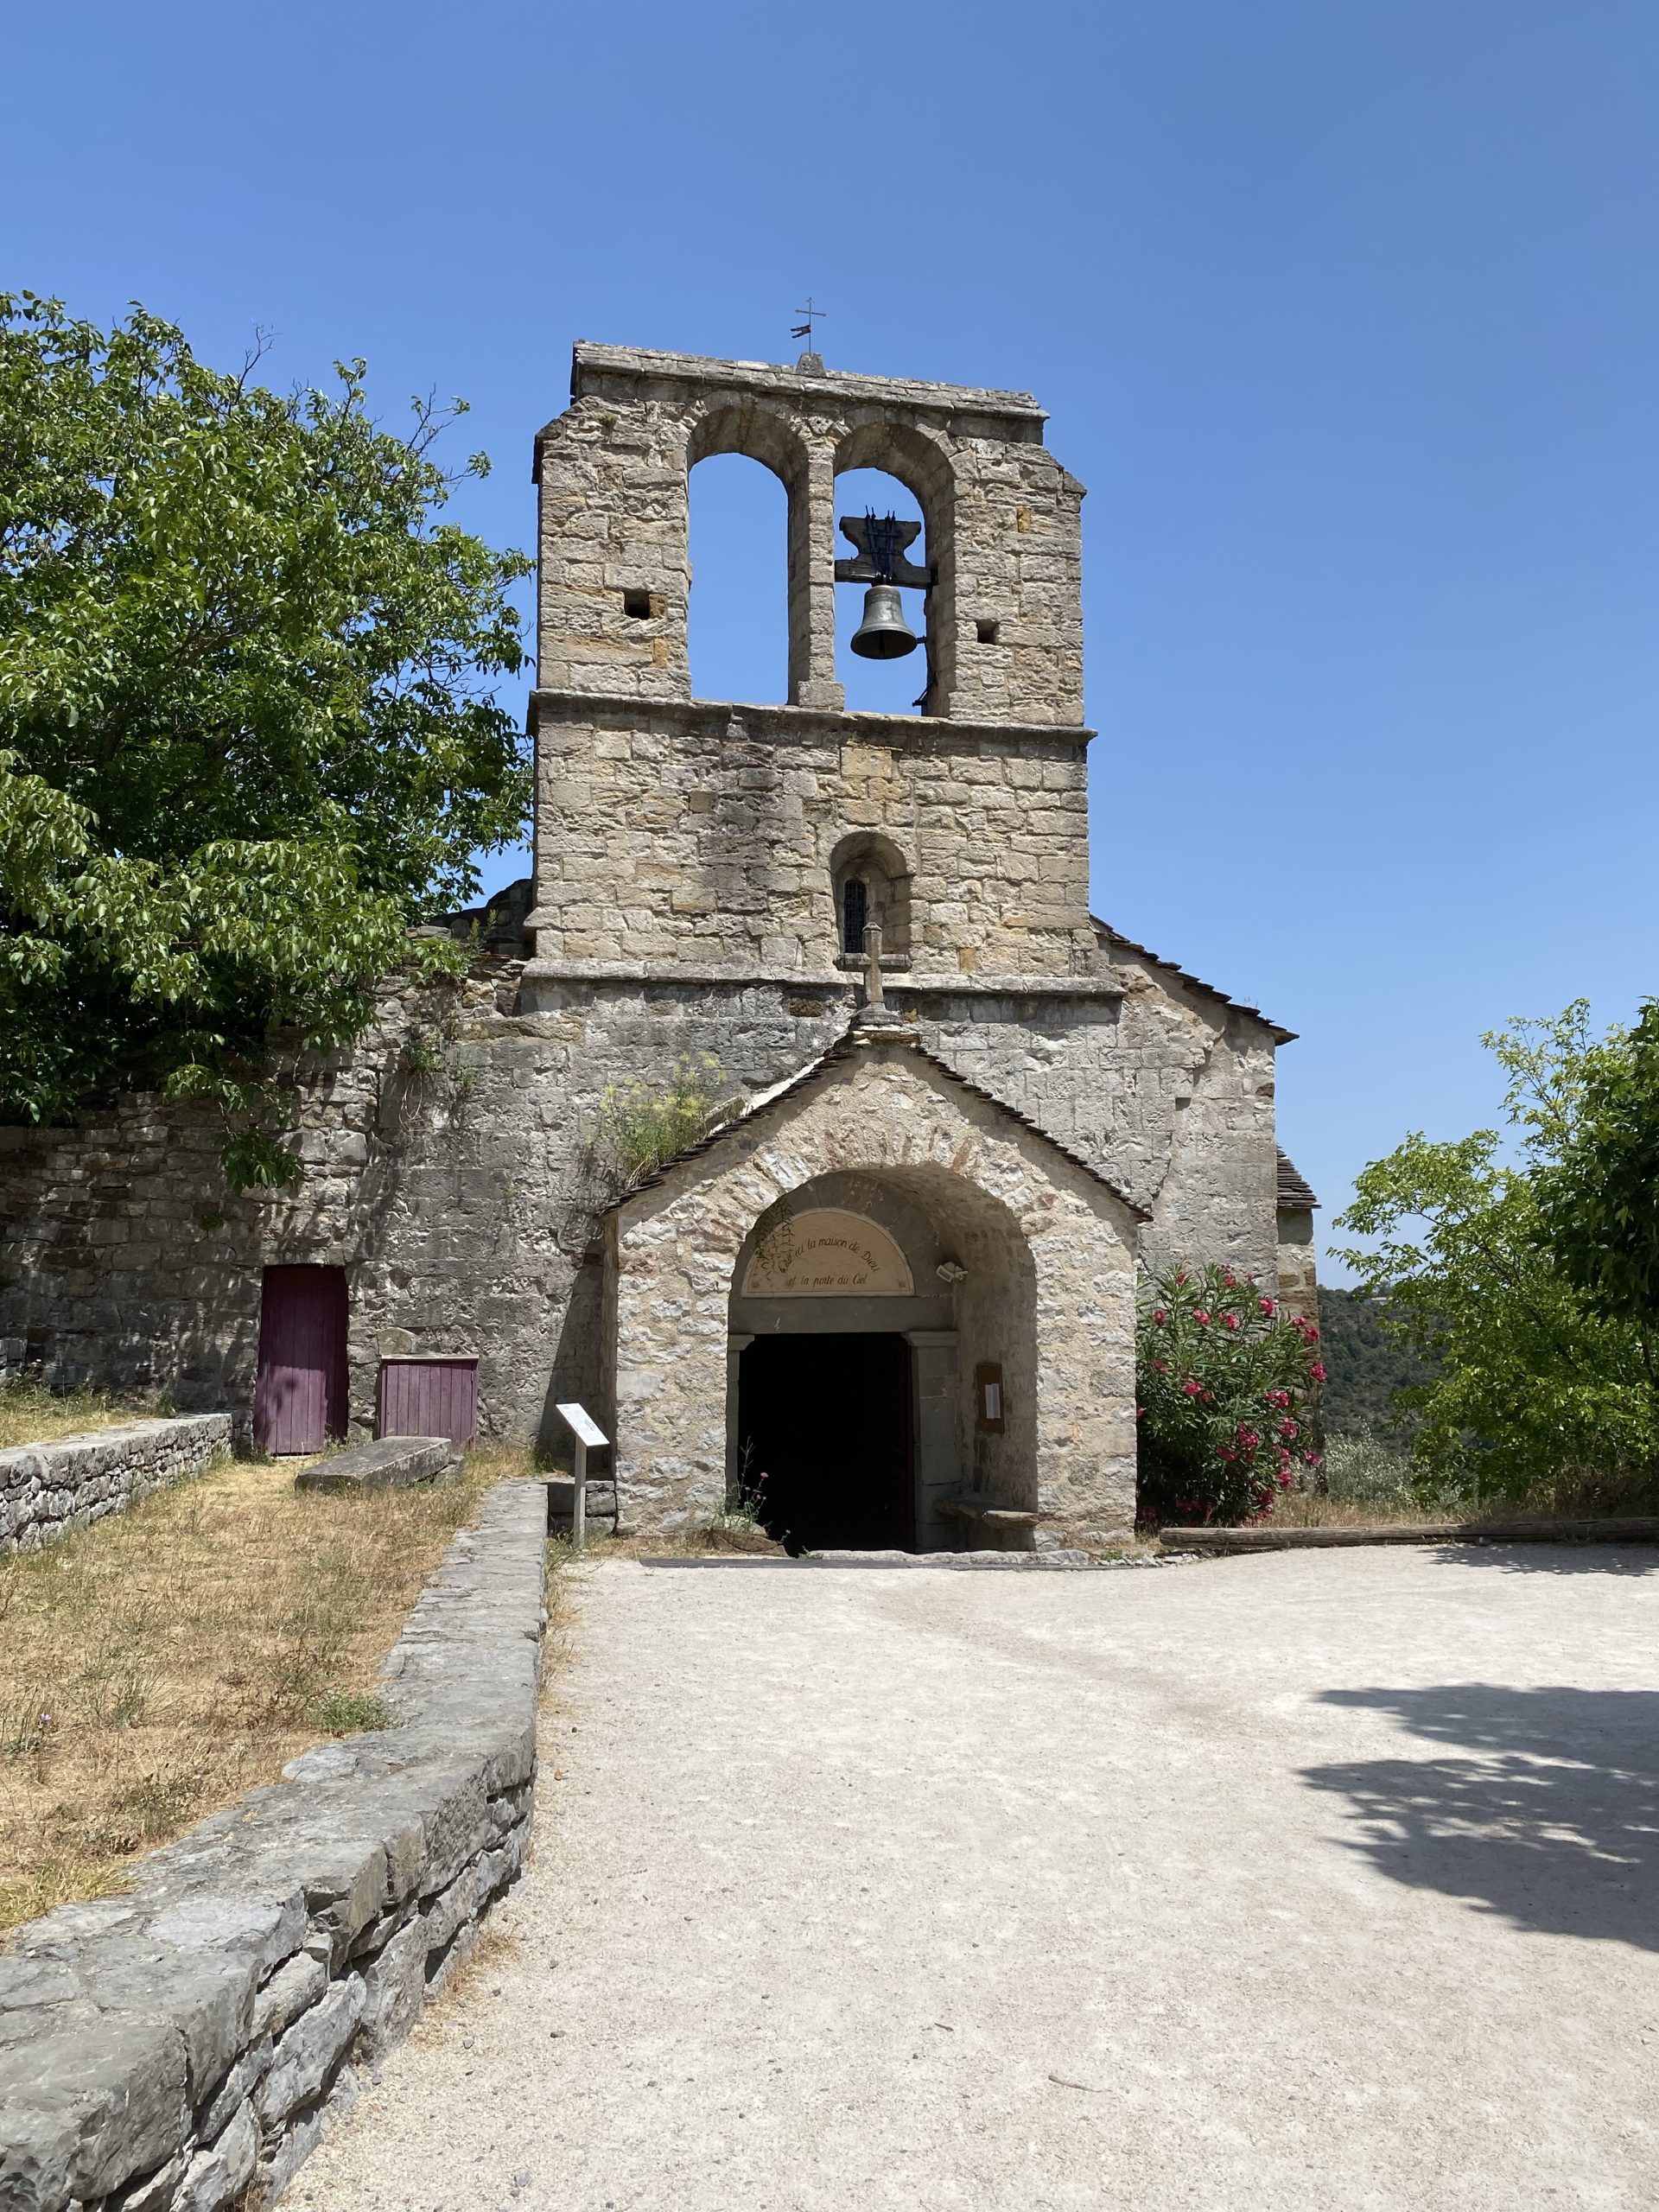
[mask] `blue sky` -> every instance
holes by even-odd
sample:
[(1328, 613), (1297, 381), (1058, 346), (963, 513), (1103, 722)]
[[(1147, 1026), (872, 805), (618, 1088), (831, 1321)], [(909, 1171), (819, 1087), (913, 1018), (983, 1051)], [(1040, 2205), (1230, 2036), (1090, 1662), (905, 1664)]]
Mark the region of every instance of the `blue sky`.
[[(531, 543), (531, 435), (565, 404), (575, 337), (784, 360), (793, 308), (813, 293), (831, 365), (1033, 390), (1052, 413), (1049, 443), (1084, 483), (1096, 907), (1116, 925), (1302, 1033), (1281, 1058), (1281, 1133), (1333, 1211), (1356, 1168), (1414, 1128), (1452, 1136), (1495, 1116), (1500, 1086), (1478, 1033), (1585, 994), (1611, 1020), (1658, 987), (1654, 896), (1659, 699), (1659, 11), (1650, 0), (1114, 0), (839, 10), (637, 0), (616, 9), (239, 1), (237, 6), (16, 1), (7, 11), (7, 125), (0, 151), (0, 283), (57, 293), (96, 319), (132, 297), (181, 321), (206, 358), (239, 361), (256, 325), (272, 333), (271, 380), (315, 379), (335, 356), (365, 355), (385, 413), (415, 390), (465, 393), (497, 473), (465, 500), (463, 518), (501, 543)], [(737, 468), (697, 479), (698, 689), (764, 698), (780, 688), (781, 502)]]

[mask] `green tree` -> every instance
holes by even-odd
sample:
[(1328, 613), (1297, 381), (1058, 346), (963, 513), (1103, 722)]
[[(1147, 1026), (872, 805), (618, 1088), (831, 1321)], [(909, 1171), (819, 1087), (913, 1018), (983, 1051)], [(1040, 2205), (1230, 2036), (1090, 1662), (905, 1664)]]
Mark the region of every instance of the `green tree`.
[(1649, 1386), (1659, 1388), (1654, 1357), (1659, 1336), (1659, 1001), (1645, 1002), (1636, 1025), (1580, 1052), (1558, 1131), (1541, 1135), (1535, 1181), (1541, 1240), (1594, 1312), (1630, 1325), (1643, 1351)]
[[(338, 366), (336, 388), (279, 396), (253, 380), (203, 366), (176, 329), (137, 308), (107, 334), (32, 296), (0, 295), (0, 1118), (55, 1121), (123, 1085), (213, 1099), (226, 1116), (226, 1167), (236, 1183), (292, 1179), (269, 1076), (272, 1031), (311, 1046), (346, 1041), (366, 1023), (375, 979), (406, 960), (440, 969), (448, 948), (410, 946), (409, 925), (463, 901), (479, 887), (471, 855), (513, 842), (529, 808), (526, 747), (492, 689), (525, 660), (510, 589), (530, 566), (439, 518), (455, 482), (431, 451), (452, 414), (416, 401), (409, 435), (394, 435), (367, 415), (361, 362)], [(459, 475), (486, 473), (475, 454)]]
[(1659, 1460), (1659, 1399), (1653, 1389), (1651, 1344), (1641, 1328), (1599, 1309), (1555, 1248), (1544, 1192), (1580, 1137), (1586, 1090), (1606, 1053), (1620, 1052), (1622, 1032), (1595, 1043), (1582, 1001), (1552, 1022), (1517, 1022), (1484, 1039), (1508, 1073), (1507, 1118), (1522, 1135), (1519, 1160), (1505, 1160), (1499, 1131), (1482, 1130), (1455, 1142), (1433, 1142), (1417, 1133), (1357, 1178), (1355, 1200), (1336, 1224), (1370, 1241), (1339, 1253), (1382, 1306), (1385, 1325), (1438, 1367), (1432, 1378), (1399, 1394), (1421, 1416), (1413, 1452), (1426, 1477), (1513, 1497), (1598, 1483), (1616, 1488), (1645, 1478)]

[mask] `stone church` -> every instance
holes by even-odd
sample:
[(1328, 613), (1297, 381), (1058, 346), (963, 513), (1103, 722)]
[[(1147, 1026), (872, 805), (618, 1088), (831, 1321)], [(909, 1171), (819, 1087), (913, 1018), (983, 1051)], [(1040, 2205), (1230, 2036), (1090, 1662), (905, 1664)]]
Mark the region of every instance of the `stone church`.
[[(375, 1027), (350, 1053), (289, 1068), (302, 1179), (285, 1192), (227, 1196), (207, 1120), (134, 1095), (65, 1130), (0, 1129), (0, 1338), (57, 1380), (159, 1391), (181, 1407), (229, 1406), (270, 1450), (313, 1449), (328, 1435), (433, 1425), (556, 1441), (556, 1402), (582, 1400), (612, 1438), (616, 1513), (635, 1529), (688, 1527), (744, 1487), (777, 1533), (815, 1548), (1071, 1545), (1125, 1529), (1135, 1514), (1134, 1332), (1137, 1266), (1216, 1258), (1311, 1307), (1313, 1198), (1274, 1143), (1274, 1054), (1290, 1033), (1090, 915), (1080, 588), (1080, 486), (1045, 446), (1045, 415), (1028, 395), (842, 373), (581, 344), (568, 408), (535, 442), (540, 511), (535, 873), (474, 918), (472, 975), (454, 990), (386, 985)], [(688, 475), (702, 457), (734, 452), (766, 465), (788, 493), (789, 702), (763, 705), (694, 699), (688, 657)], [(686, 1061), (715, 1067), (726, 1108), (702, 1139), (630, 1187), (601, 1156), (608, 1102), (652, 1096)], [(867, 583), (876, 649), (905, 645), (903, 605), (923, 617), (925, 692), (917, 715), (849, 713), (836, 675), (836, 575)], [(840, 528), (837, 475), (882, 469), (914, 494), (923, 526)]]

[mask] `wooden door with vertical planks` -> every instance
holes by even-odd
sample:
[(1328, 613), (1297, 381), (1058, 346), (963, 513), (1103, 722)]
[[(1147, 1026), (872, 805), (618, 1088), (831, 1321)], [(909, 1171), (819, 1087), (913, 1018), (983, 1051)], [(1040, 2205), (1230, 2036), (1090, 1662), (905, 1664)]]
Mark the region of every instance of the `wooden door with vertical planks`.
[(347, 1291), (345, 1270), (332, 1266), (273, 1266), (264, 1270), (259, 1343), (253, 1412), (254, 1444), (272, 1455), (310, 1453), (346, 1435), (347, 1425)]

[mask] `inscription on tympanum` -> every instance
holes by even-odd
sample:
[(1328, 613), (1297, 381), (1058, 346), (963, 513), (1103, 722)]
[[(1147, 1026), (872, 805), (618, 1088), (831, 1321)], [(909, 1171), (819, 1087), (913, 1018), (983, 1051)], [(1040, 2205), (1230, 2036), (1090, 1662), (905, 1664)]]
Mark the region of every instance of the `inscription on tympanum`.
[(756, 1247), (745, 1274), (742, 1294), (747, 1297), (912, 1295), (914, 1290), (911, 1272), (902, 1250), (886, 1231), (865, 1218), (841, 1211), (816, 1210), (789, 1218), (770, 1231)]

